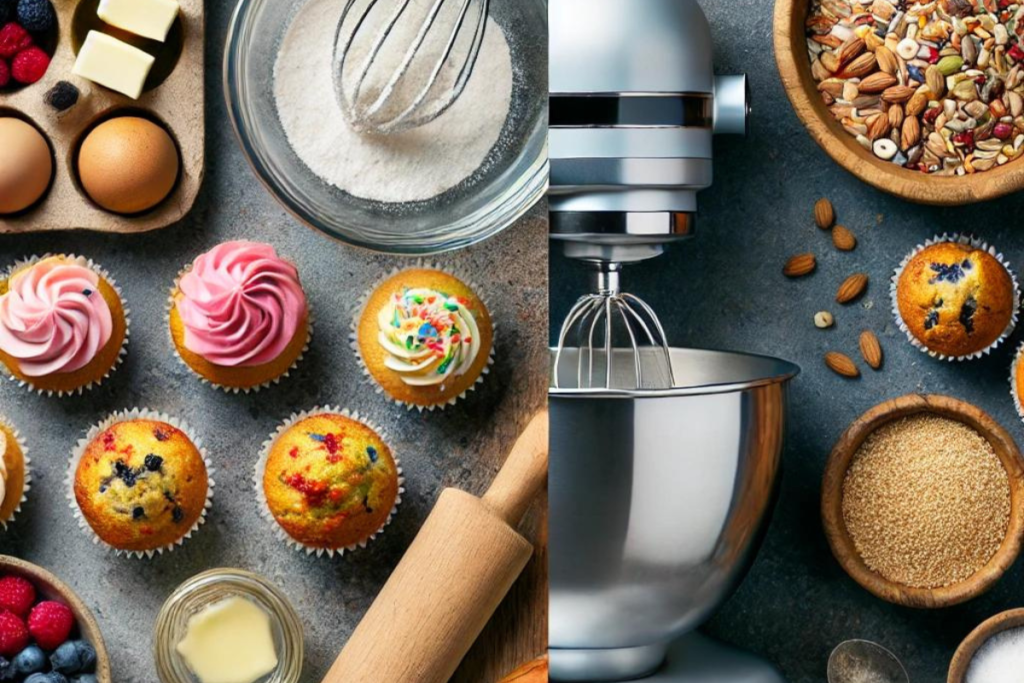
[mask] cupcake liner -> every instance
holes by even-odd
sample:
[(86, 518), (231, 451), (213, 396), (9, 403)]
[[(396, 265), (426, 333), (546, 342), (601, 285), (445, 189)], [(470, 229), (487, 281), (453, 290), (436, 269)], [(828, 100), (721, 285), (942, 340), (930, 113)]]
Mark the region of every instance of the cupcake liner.
[(96, 273), (109, 284), (119, 297), (124, 314), (125, 322), (125, 335), (114, 363), (100, 379), (74, 389), (66, 391), (57, 391), (38, 388), (28, 381), (17, 378), (6, 367), (2, 368), (9, 378), (20, 386), (41, 395), (61, 397), (75, 395), (81, 395), (85, 392), (101, 385), (123, 362), (127, 354), (131, 328), (131, 312), (127, 305), (121, 289), (108, 271), (90, 259), (72, 254), (68, 255), (47, 253), (41, 256), (37, 255), (23, 259), (17, 261), (4, 272), (2, 279), (8, 279), (17, 271), (34, 265), (47, 258), (56, 257), (65, 258)]
[[(956, 233), (945, 233), (940, 236), (936, 236), (915, 247), (901, 262), (895, 270), (890, 282), (890, 294), (894, 319), (912, 345), (933, 358), (950, 362), (971, 360), (984, 357), (1000, 346), (1012, 333), (1017, 325), (1020, 308), (1020, 289), (1017, 278), (1005, 257), (986, 242), (971, 235)], [(1014, 306), (1013, 313), (1007, 327), (995, 341), (983, 349), (963, 356), (949, 356), (932, 350), (914, 336), (900, 314), (897, 296), (898, 283), (905, 268), (914, 257), (929, 246), (948, 242), (964, 244), (988, 253), (1000, 263), (1009, 275), (1013, 284), (1013, 296)]]
[(32, 481), (31, 464), (31, 460), (28, 455), (28, 447), (22, 435), (4, 415), (0, 414), (0, 424), (8, 428), (11, 432), (22, 453), (23, 457), (25, 473), (24, 484), (20, 501), (13, 512), (10, 518), (6, 520), (0, 520), (0, 529), (6, 530), (9, 524), (13, 522), (18, 514), (21, 512), (21, 507), (27, 500), (27, 495), (31, 488)]
[[(132, 558), (151, 558), (182, 545), (205, 523), (207, 514), (212, 505), (212, 501), (215, 485), (214, 477), (215, 471), (202, 443), (185, 421), (145, 408), (135, 407), (129, 410), (115, 412), (99, 423), (92, 426), (84, 438), (80, 439), (73, 450), (66, 476), (67, 498), (79, 527), (91, 538), (94, 544), (103, 546), (118, 556), (123, 555)], [(186, 534), (173, 543), (155, 550), (135, 551), (118, 549), (106, 543), (95, 533), (82, 513), (75, 496), (74, 489), (75, 476), (80, 462), (88, 445), (102, 432), (115, 424), (138, 419), (145, 419), (163, 422), (171, 425), (184, 433), (199, 451), (206, 468), (208, 483), (206, 500), (200, 516)]]
[[(320, 557), (326, 555), (333, 558), (366, 546), (384, 532), (396, 513), (404, 492), (404, 478), (400, 461), (390, 446), (388, 435), (374, 423), (355, 412), (336, 406), (325, 405), (293, 414), (279, 425), (263, 444), (254, 471), (254, 486), (261, 517), (271, 524), (277, 537), (299, 552)], [(398, 483), (398, 493), (394, 504), (387, 518), (380, 528), (364, 541), (338, 549), (317, 548), (306, 546), (293, 538), (278, 524), (269, 507), (263, 485), (263, 478), (271, 449), (281, 435), (299, 422), (309, 417), (322, 414), (336, 414), (356, 421), (373, 430), (388, 446), (396, 467)]]
[(1024, 405), (1018, 391), (1016, 377), (1018, 366), (1024, 353), (1024, 342), (1017, 349), (1010, 367), (1010, 374), (1009, 378), (1011, 393), (1016, 411), (1019, 417), (1024, 421)]
[[(312, 342), (315, 321), (312, 307), (307, 298), (307, 336), (304, 344), (298, 356), (284, 373), (272, 379), (251, 387), (235, 387), (225, 386), (212, 381), (196, 372), (181, 356), (172, 338), (171, 345), (178, 363), (204, 384), (230, 394), (246, 393), (244, 394), (256, 393), (279, 383), (293, 372), (306, 355)], [(191, 263), (180, 270), (176, 276), (167, 300), (165, 314), (165, 325), (170, 335), (170, 315), (175, 304), (174, 297), (179, 288), (180, 281), (191, 269)]]
[(395, 266), (378, 280), (357, 299), (356, 312), (351, 322), (349, 338), (350, 346), (354, 352), (361, 371), (367, 381), (373, 386), (376, 393), (381, 394), (389, 401), (410, 411), (416, 408), (419, 412), (428, 411), (443, 410), (448, 406), (454, 405), (483, 382), (495, 361), (495, 350), (498, 338), (498, 326), (491, 317), (492, 341), (487, 362), (480, 375), (466, 390), (442, 403), (426, 406), (409, 403), (395, 398), (384, 392), (383, 388), (373, 377), (366, 364), (359, 347), (358, 336), (358, 327), (371, 295), (390, 278), (405, 270), (416, 269), (427, 269), (440, 271), (465, 283), (476, 295), (486, 309), (488, 304), (480, 294), (480, 288), (470, 279), (459, 273), (435, 263), (418, 260), (413, 265), (400, 268)]

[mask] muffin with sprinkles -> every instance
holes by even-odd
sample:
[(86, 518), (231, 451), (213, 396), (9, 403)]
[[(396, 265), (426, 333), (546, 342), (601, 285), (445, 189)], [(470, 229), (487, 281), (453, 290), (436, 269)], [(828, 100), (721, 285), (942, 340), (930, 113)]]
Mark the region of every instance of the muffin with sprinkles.
[(354, 346), (366, 372), (384, 392), (394, 400), (411, 408), (430, 409), (454, 403), (483, 378), (492, 359), (494, 331), (488, 309), (471, 288), (453, 275), (437, 269), (413, 268), (396, 273), (386, 279), (369, 294), (354, 324)]
[(281, 536), (292, 545), (309, 553), (331, 554), (364, 546), (388, 524), (400, 500), (402, 478), (399, 465), (385, 441), (371, 426), (344, 411), (328, 407), (293, 416), (280, 427), (265, 445), (256, 469), (255, 483), (264, 516), (276, 522)]
[(0, 360), (14, 379), (36, 391), (64, 395), (78, 392), (101, 383), (118, 364), (125, 350), (128, 336), (128, 316), (118, 289), (108, 274), (89, 260), (75, 256), (50, 256), (35, 258), (16, 264), (0, 282)]
[(278, 255), (272, 246), (254, 242), (235, 241), (224, 243), (201, 255), (181, 274), (172, 292), (169, 323), (172, 340), (179, 357), (200, 378), (220, 388), (231, 391), (250, 391), (280, 380), (296, 365), (306, 351), (312, 332), (309, 306), (295, 266)]
[(138, 556), (154, 554), (181, 544), (204, 521), (213, 487), (209, 465), (201, 448), (187, 432), (187, 427), (166, 417), (136, 410), (115, 415), (92, 429), (76, 450), (69, 472), (72, 503), (81, 522), (91, 529), (97, 539), (118, 552)]
[(6, 528), (20, 510), (21, 505), (30, 487), (31, 479), (27, 449), (18, 432), (0, 415), (0, 527)]
[(906, 258), (894, 277), (892, 290), (894, 313), (898, 323), (915, 346), (938, 358), (959, 360), (979, 357), (997, 347), (1012, 331), (1016, 322), (1019, 303), (1019, 292), (1015, 278), (1000, 256), (985, 244), (971, 238), (944, 236), (927, 243)]

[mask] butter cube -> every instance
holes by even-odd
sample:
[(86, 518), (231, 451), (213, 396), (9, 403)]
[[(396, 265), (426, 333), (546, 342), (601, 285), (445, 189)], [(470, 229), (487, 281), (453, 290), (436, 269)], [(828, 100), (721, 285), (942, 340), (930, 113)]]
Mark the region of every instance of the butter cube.
[(155, 60), (153, 56), (118, 39), (97, 31), (90, 31), (80, 50), (73, 69), (74, 74), (133, 98), (137, 99), (141, 94), (146, 79)]
[(98, 9), (98, 16), (108, 24), (143, 37), (162, 42), (166, 40), (167, 35), (179, 13), (179, 3), (175, 0), (101, 0)]

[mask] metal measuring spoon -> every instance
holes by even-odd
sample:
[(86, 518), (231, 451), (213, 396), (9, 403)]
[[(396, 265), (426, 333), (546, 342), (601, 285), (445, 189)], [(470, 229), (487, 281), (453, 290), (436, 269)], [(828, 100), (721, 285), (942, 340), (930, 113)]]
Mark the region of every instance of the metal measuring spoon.
[(863, 640), (849, 640), (839, 644), (830, 655), (827, 670), (828, 683), (909, 683), (909, 676), (897, 657), (890, 651), (874, 642)]

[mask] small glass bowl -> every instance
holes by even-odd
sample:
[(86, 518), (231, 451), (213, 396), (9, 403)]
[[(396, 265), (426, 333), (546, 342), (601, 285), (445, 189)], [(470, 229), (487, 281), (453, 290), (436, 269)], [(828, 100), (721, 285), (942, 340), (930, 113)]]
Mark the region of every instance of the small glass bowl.
[(495, 235), (522, 217), (546, 193), (548, 178), (547, 0), (491, 0), (489, 14), (504, 30), (513, 53), (513, 89), (511, 110), (497, 145), (474, 176), (439, 196), (422, 202), (384, 203), (357, 198), (317, 177), (291, 148), (278, 115), (274, 92), (274, 74), (279, 46), (295, 15), (310, 0), (239, 0), (230, 25), (225, 52), (223, 78), (229, 116), (246, 159), (272, 195), (301, 222), (346, 243), (384, 253), (402, 255), (429, 255), (466, 247)]
[(300, 680), (304, 653), (303, 629), (299, 616), (281, 591), (262, 577), (247, 571), (235, 569), (214, 569), (195, 576), (180, 585), (165, 602), (157, 618), (154, 635), (154, 647), (157, 672), (162, 683), (198, 683), (198, 679), (189, 669), (183, 658), (177, 653), (176, 646), (186, 635), (189, 618), (211, 604), (233, 596), (247, 598), (263, 608), (270, 617), (278, 664), (274, 671), (261, 679), (256, 683), (296, 683)]

